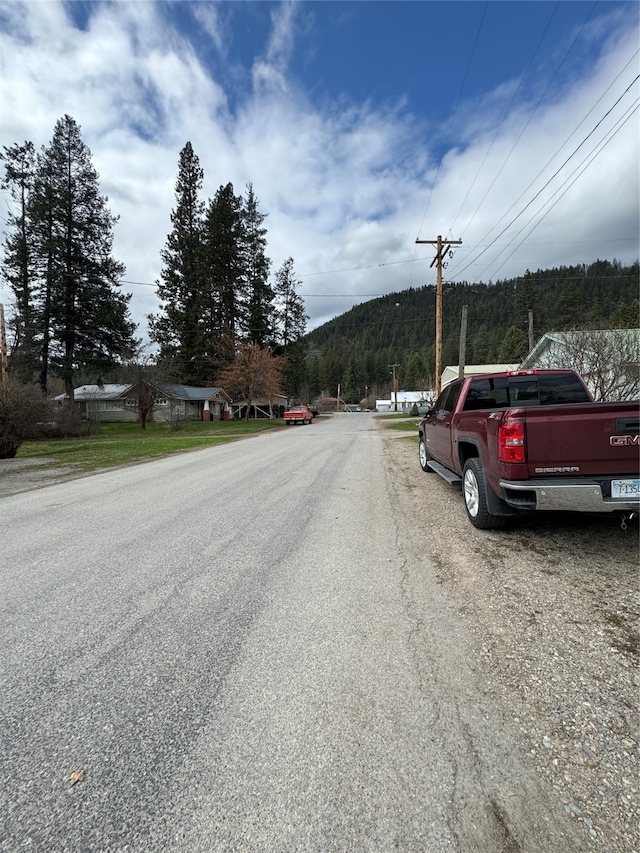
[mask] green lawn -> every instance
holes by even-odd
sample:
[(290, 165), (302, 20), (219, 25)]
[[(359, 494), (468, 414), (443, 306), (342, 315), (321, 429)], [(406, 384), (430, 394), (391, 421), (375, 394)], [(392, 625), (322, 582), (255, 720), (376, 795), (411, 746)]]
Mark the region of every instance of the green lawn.
[(148, 423), (145, 431), (136, 423), (102, 424), (98, 434), (70, 439), (58, 439), (42, 441), (28, 441), (20, 446), (17, 458), (47, 458), (49, 466), (74, 464), (79, 470), (86, 471), (116, 466), (233, 441), (262, 431), (284, 428), (284, 419), (258, 419), (249, 421), (209, 422), (185, 422), (179, 432), (169, 432), (165, 423)]
[[(407, 416), (402, 416), (405, 420), (396, 420), (393, 415), (390, 423), (382, 423), (386, 429), (390, 429), (402, 431), (415, 432), (417, 435), (417, 428), (421, 418), (419, 417), (415, 417), (407, 419)], [(384, 420), (386, 421), (386, 415)]]

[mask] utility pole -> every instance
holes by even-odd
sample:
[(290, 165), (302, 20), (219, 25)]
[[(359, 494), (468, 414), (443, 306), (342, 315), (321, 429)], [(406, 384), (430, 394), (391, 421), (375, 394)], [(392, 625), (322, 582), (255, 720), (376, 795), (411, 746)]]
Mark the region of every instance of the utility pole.
[(534, 318), (533, 311), (529, 309), (528, 316), (528, 340), (529, 352), (533, 351), (534, 345)]
[(464, 378), (465, 359), (468, 311), (468, 306), (464, 305), (462, 309), (460, 337), (459, 352), (459, 359), (458, 378), (460, 379)]
[(424, 240), (416, 239), (416, 244), (431, 244), (437, 246), (437, 251), (436, 256), (430, 265), (431, 268), (436, 264), (437, 273), (436, 294), (436, 337), (435, 394), (436, 398), (439, 396), (441, 388), (442, 360), (442, 269), (447, 266), (443, 258), (448, 254), (452, 257), (454, 256), (450, 246), (462, 244), (462, 240), (447, 240), (443, 241), (442, 237), (438, 235), (437, 240)]
[(392, 368), (393, 381), (394, 397), (394, 411), (397, 412), (398, 385), (397, 380), (396, 367), (400, 365), (397, 364), (388, 365)]
[(1, 383), (3, 388), (7, 388), (8, 380), (7, 349), (4, 310), (3, 304), (0, 303), (0, 365)]

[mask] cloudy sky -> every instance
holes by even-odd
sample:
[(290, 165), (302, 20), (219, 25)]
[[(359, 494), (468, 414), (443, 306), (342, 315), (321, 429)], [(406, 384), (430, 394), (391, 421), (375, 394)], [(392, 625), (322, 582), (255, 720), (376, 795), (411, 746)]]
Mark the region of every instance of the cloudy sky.
[[(447, 281), (493, 281), (541, 268), (605, 258), (633, 262), (639, 257), (639, 4), (635, 2), (523, 2), (362, 0), (259, 2), (79, 2), (0, 0), (0, 146), (31, 140), (38, 148), (50, 142), (56, 120), (68, 113), (79, 123), (113, 214), (118, 215), (114, 255), (128, 267), (123, 287), (132, 294), (131, 311), (144, 337), (147, 314), (156, 310), (155, 283), (161, 271), (160, 253), (169, 232), (179, 152), (190, 140), (205, 172), (204, 198), (230, 181), (239, 195), (251, 181), (266, 221), (272, 273), (292, 256), (312, 328), (371, 297), (435, 282), (432, 246), (415, 240), (462, 239), (444, 273)], [(0, 193), (0, 226), (5, 222), (11, 198)], [(10, 304), (9, 291), (0, 284), (0, 301)]]

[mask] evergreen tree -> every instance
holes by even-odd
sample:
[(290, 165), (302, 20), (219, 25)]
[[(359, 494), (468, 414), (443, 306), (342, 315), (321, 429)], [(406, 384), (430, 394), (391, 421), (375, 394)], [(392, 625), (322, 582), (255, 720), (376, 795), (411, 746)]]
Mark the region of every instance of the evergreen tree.
[(37, 358), (35, 349), (36, 321), (34, 253), (32, 225), (29, 208), (29, 203), (32, 195), (36, 161), (33, 143), (27, 141), (22, 145), (5, 146), (0, 158), (5, 164), (5, 173), (0, 187), (8, 191), (16, 207), (16, 211), (9, 210), (7, 222), (8, 231), (5, 243), (5, 252), (2, 264), (2, 274), (15, 296), (15, 333), (11, 358), (11, 371), (20, 382), (32, 382), (36, 368)]
[[(286, 393), (293, 397), (300, 396), (301, 386), (305, 379), (305, 366), (306, 344), (305, 337), (307, 316), (302, 298), (297, 291), (301, 283), (295, 276), (293, 258), (289, 257), (276, 273), (275, 290), (275, 332), (278, 351), (286, 357), (285, 380)], [(312, 386), (317, 386), (318, 378), (316, 375)]]
[(490, 347), (486, 325), (482, 325), (475, 334), (472, 341), (472, 362), (478, 364), (488, 363), (490, 360)]
[(508, 330), (500, 347), (498, 354), (498, 361), (501, 363), (518, 363), (523, 360), (527, 353), (527, 337), (523, 331), (514, 325)]
[(149, 316), (150, 339), (160, 345), (159, 358), (164, 361), (173, 362), (175, 370), (185, 382), (195, 384), (206, 368), (202, 360), (201, 336), (203, 273), (203, 227), (204, 203), (199, 198), (203, 180), (203, 171), (191, 144), (188, 141), (180, 153), (177, 179), (175, 187), (176, 206), (171, 214), (172, 230), (161, 253), (163, 264), (160, 281), (157, 282), (157, 292), (161, 305), (159, 314)]
[(41, 389), (46, 392), (51, 366), (57, 367), (65, 383), (65, 390), (72, 403), (75, 372), (85, 370), (103, 371), (132, 350), (134, 325), (128, 318), (128, 297), (117, 290), (119, 280), (125, 268), (112, 257), (113, 229), (117, 220), (107, 208), (107, 199), (100, 195), (98, 177), (91, 160), (91, 152), (82, 140), (79, 127), (71, 116), (66, 115), (56, 123), (51, 145), (42, 148), (33, 167), (33, 146), (29, 143), (6, 150), (5, 178), (20, 195), (20, 212), (12, 222), (18, 227), (10, 237), (3, 272), (11, 283), (16, 295), (16, 327), (21, 336), (23, 361), (20, 369), (25, 378), (39, 365)]
[(218, 189), (214, 198), (207, 206), (203, 236), (203, 271), (205, 288), (202, 315), (206, 324), (204, 340), (206, 354), (212, 363), (214, 373), (235, 359), (237, 344), (241, 337), (241, 328), (246, 324), (245, 273), (243, 249), (243, 237), (242, 198), (235, 195), (233, 185), (229, 183)]
[(51, 144), (43, 153), (43, 159), (53, 179), (53, 245), (55, 272), (50, 308), (53, 355), (59, 367), (69, 401), (73, 400), (74, 369), (90, 367), (101, 371), (113, 363), (116, 358), (131, 354), (134, 344), (133, 333), (136, 326), (128, 320), (128, 304), (130, 297), (117, 291), (118, 281), (126, 269), (112, 257), (113, 229), (117, 220), (107, 208), (107, 199), (100, 195), (97, 173), (91, 162), (91, 152), (81, 139), (80, 127), (67, 115), (56, 123)]
[(265, 253), (267, 243), (266, 238), (267, 229), (262, 226), (267, 215), (259, 213), (257, 199), (254, 193), (252, 184), (248, 184), (242, 212), (243, 224), (243, 240), (244, 272), (246, 280), (246, 296), (247, 338), (250, 342), (263, 346), (272, 339), (273, 325), (273, 307), (274, 293), (268, 281), (270, 262)]

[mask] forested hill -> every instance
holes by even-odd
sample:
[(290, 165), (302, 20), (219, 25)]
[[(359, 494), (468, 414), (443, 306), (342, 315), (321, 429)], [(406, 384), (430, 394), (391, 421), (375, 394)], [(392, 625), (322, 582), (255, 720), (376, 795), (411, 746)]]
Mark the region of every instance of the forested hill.
[[(458, 363), (460, 327), (463, 306), (468, 306), (466, 363), (520, 362), (528, 350), (529, 311), (533, 312), (534, 337), (536, 341), (546, 332), (580, 327), (609, 328), (636, 328), (639, 324), (639, 265), (624, 266), (615, 260), (525, 273), (522, 277), (490, 283), (445, 283), (443, 287), (443, 365)], [(431, 388), (435, 361), (435, 285), (395, 293), (363, 303), (308, 334), (307, 380), (311, 397), (322, 391), (335, 393), (339, 382), (346, 398), (354, 400), (372, 393), (383, 394), (389, 386), (390, 366), (396, 364), (401, 389)]]

